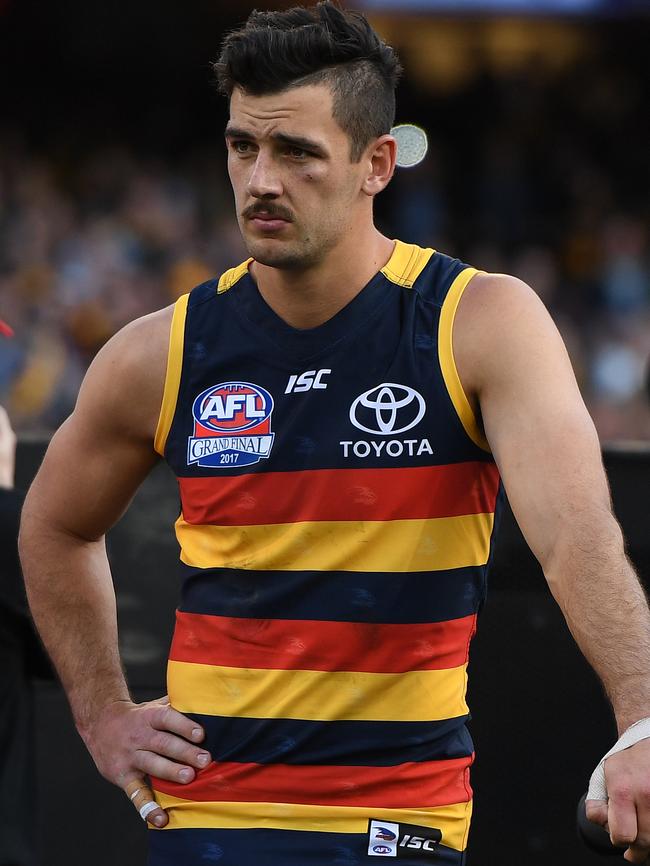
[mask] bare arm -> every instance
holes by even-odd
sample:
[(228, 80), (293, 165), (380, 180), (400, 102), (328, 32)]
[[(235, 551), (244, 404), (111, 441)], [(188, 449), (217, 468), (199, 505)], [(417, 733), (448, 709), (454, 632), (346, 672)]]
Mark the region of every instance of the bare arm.
[(129, 699), (117, 650), (117, 630), (114, 593), (103, 533), (117, 521), (155, 460), (155, 455), (125, 422), (122, 401), (136, 404), (136, 393), (121, 392), (131, 364), (127, 335), (122, 334), (96, 358), (82, 387), (75, 411), (53, 437), (43, 463), (27, 497), (21, 526), (20, 551), (30, 605), (35, 621), (68, 695), (77, 725), (82, 733), (92, 724), (96, 712), (108, 701)]
[[(645, 595), (625, 554), (621, 530), (613, 515), (596, 432), (581, 398), (563, 342), (540, 300), (524, 283), (507, 276), (477, 276), (470, 284), (460, 304), (454, 335), (456, 356), (461, 379), (480, 410), (485, 431), (501, 473), (513, 512), (531, 549), (537, 557), (576, 642), (604, 684), (621, 731), (640, 718), (650, 716), (650, 617)], [(616, 806), (620, 775), (607, 780), (610, 791), (609, 825), (619, 844), (633, 842), (638, 830)], [(639, 841), (643, 844), (631, 851), (632, 862), (643, 862), (648, 853), (645, 834), (650, 828), (650, 814), (639, 813)], [(647, 752), (646, 770), (650, 770), (650, 752), (643, 742), (628, 752)], [(650, 777), (638, 783), (650, 793)]]
[(130, 324), (98, 354), (84, 381), (74, 413), (53, 437), (42, 466), (26, 498), (21, 528), (20, 551), (29, 601), (35, 623), (62, 680), (79, 731), (104, 776), (123, 787), (146, 772), (177, 781), (191, 781), (200, 751), (179, 738), (201, 740), (202, 734), (192, 737), (195, 724), (161, 702), (140, 709), (131, 702), (118, 653), (115, 598), (103, 535), (120, 518), (138, 487), (157, 460), (152, 443), (162, 396), (170, 315), (169, 309)]

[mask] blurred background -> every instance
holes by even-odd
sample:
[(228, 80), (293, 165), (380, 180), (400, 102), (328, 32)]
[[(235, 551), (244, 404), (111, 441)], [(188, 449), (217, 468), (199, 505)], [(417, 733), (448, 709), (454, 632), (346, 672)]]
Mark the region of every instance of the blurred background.
[[(367, 10), (377, 28), (399, 51), (407, 72), (398, 94), (398, 122), (415, 122), (426, 128), (431, 143), (427, 160), (415, 169), (401, 170), (377, 203), (377, 222), (387, 234), (439, 249), (484, 269), (510, 272), (531, 283), (547, 304), (566, 341), (581, 388), (602, 439), (617, 512), (642, 577), (650, 576), (649, 496), (650, 452), (647, 363), (650, 352), (650, 0), (461, 0), (457, 2), (369, 0), (348, 5)], [(19, 435), (17, 483), (24, 488), (32, 477), (51, 433), (71, 411), (84, 371), (101, 345), (125, 323), (161, 306), (246, 257), (233, 214), (222, 135), (227, 107), (212, 87), (210, 69), (224, 31), (245, 19), (253, 4), (234, 0), (115, 0), (111, 2), (0, 0), (0, 316), (16, 330), (14, 340), (0, 339), (0, 403), (6, 405)], [(598, 683), (578, 653), (512, 518), (506, 514), (491, 581), (493, 597), (482, 616), (471, 668), (472, 731), (479, 755), (473, 777), (478, 792), (468, 866), (564, 866), (599, 862), (575, 837), (574, 809), (593, 767), (615, 735)], [(42, 683), (36, 693), (39, 866), (143, 866), (144, 829), (122, 793), (101, 782), (74, 731), (59, 687)], [(173, 570), (178, 551), (170, 529), (178, 507), (174, 480), (159, 466), (109, 538), (117, 592), (122, 651), (136, 699), (162, 694), (168, 643), (178, 591)], [(258, 2), (259, 9), (293, 4)]]
[[(648, 107), (650, 80), (648, 2), (581, 0), (461, 0), (457, 2), (366, 0), (377, 28), (400, 52), (407, 72), (398, 94), (398, 122), (416, 121), (427, 129), (432, 147), (421, 167), (401, 171), (377, 204), (378, 221), (385, 232), (459, 256), (479, 268), (510, 272), (529, 282), (548, 305), (566, 340), (585, 397), (604, 441), (648, 439), (650, 416), (642, 389), (650, 344), (649, 152)], [(16, 329), (17, 339), (0, 341), (0, 395), (20, 432), (54, 430), (71, 411), (83, 373), (101, 343), (129, 320), (167, 304), (194, 285), (245, 258), (233, 212), (222, 134), (227, 108), (212, 86), (209, 63), (216, 56), (221, 35), (245, 16), (252, 3), (203, 0), (91, 4), (77, 0), (37, 5), (33, 0), (0, 0), (0, 315)]]

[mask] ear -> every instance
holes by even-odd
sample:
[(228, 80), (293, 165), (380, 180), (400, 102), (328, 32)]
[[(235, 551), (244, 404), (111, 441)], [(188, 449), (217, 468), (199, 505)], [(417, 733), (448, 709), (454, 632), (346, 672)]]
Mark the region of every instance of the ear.
[(367, 173), (363, 180), (361, 188), (366, 195), (372, 197), (383, 191), (390, 181), (395, 170), (397, 151), (397, 143), (393, 136), (386, 134), (377, 139), (367, 150), (362, 159), (367, 168)]

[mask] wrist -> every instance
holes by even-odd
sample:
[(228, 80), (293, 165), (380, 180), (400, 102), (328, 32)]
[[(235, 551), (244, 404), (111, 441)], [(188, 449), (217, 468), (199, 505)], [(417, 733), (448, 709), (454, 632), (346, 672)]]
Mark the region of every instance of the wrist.
[(638, 675), (631, 675), (617, 682), (615, 689), (609, 689), (609, 696), (614, 713), (619, 736), (632, 725), (641, 720), (650, 717), (650, 684), (646, 673)]
[(121, 707), (134, 705), (126, 689), (115, 692), (111, 695), (102, 696), (101, 700), (95, 699), (92, 704), (76, 705), (71, 696), (71, 703), (75, 726), (79, 734), (87, 745), (92, 741), (94, 733), (106, 717)]
[(642, 720), (650, 717), (650, 700), (644, 706), (626, 707), (619, 707), (614, 709), (618, 735), (620, 736), (633, 725)]
[(650, 707), (644, 712), (640, 712), (620, 715), (616, 715), (617, 732), (619, 737), (635, 724), (646, 719), (650, 718)]

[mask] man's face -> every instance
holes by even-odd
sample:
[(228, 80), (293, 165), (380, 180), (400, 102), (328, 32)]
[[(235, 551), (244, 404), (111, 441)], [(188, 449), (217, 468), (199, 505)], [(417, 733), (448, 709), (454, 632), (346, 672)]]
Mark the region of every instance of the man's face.
[(276, 94), (253, 97), (236, 88), (231, 97), (229, 122), (226, 131), (229, 176), (233, 187), (240, 229), (250, 254), (260, 263), (277, 268), (300, 269), (316, 265), (333, 248), (350, 226), (363, 196), (361, 189), (365, 160), (355, 164), (350, 161), (350, 139), (333, 118), (331, 92), (326, 84), (293, 88)]

